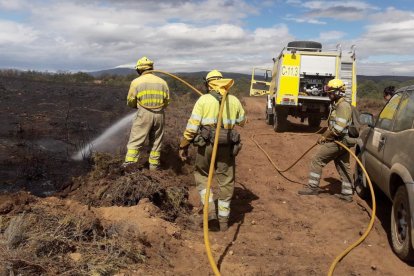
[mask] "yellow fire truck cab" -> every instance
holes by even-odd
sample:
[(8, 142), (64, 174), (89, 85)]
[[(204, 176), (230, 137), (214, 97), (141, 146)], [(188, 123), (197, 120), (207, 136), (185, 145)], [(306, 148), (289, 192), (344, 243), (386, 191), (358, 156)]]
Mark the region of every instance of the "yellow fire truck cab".
[[(356, 106), (356, 85), (355, 46), (351, 47), (350, 51), (342, 51), (341, 47), (338, 43), (336, 49), (332, 50), (323, 51), (321, 43), (310, 41), (293, 41), (288, 43), (287, 47), (283, 48), (278, 57), (273, 59), (274, 63), (272, 72), (272, 76), (267, 94), (266, 113), (266, 123), (273, 126), (274, 130), (278, 132), (284, 131), (287, 125), (287, 119), (289, 115), (300, 118), (302, 123), (306, 118), (310, 127), (319, 127), (322, 119), (326, 119), (329, 115), (330, 101), (325, 91), (326, 84), (333, 78), (339, 78), (346, 84), (346, 98), (352, 105)], [(263, 94), (255, 91), (251, 89), (250, 94), (252, 96)], [(252, 76), (252, 89), (255, 79), (255, 73)]]

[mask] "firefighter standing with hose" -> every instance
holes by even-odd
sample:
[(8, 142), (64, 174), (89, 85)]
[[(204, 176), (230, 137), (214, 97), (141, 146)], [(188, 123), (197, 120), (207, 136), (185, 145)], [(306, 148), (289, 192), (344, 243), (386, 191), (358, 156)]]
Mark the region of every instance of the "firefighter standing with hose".
[(321, 190), (319, 184), (322, 173), (322, 168), (333, 159), (337, 170), (341, 177), (342, 183), (341, 193), (335, 196), (347, 202), (352, 202), (353, 191), (350, 170), (350, 154), (343, 148), (334, 142), (335, 140), (341, 142), (349, 147), (354, 145), (354, 139), (349, 137), (348, 132), (348, 128), (352, 122), (352, 107), (345, 99), (345, 86), (341, 79), (334, 79), (329, 81), (327, 88), (328, 95), (332, 103), (330, 115), (328, 119), (328, 129), (321, 136), (318, 141), (319, 147), (318, 151), (313, 158), (311, 162), (311, 167), (308, 184), (304, 189), (298, 191), (298, 195), (318, 195)]
[[(243, 126), (246, 120), (245, 116), (245, 112), (239, 100), (234, 95), (228, 95), (226, 100), (222, 98), (222, 95), (231, 88), (234, 82), (232, 79), (223, 79), (222, 75), (218, 70), (213, 70), (207, 74), (205, 79), (208, 93), (200, 97), (195, 104), (192, 113), (185, 130), (179, 148), (179, 155), (184, 162), (188, 156), (188, 148), (191, 143), (198, 147), (195, 164), (195, 171), (194, 173), (196, 185), (200, 195), (202, 204), (204, 205), (208, 175), (213, 146), (216, 125), (221, 101), (225, 100), (222, 123), (222, 129), (220, 130), (219, 145), (215, 167), (215, 172), (219, 187), (218, 204), (218, 220), (221, 232), (228, 230), (228, 221), (230, 213), (230, 204), (234, 189), (235, 179), (235, 157), (241, 148), (240, 136), (236, 130), (234, 129), (235, 125)], [(216, 208), (214, 204), (212, 191), (210, 191), (208, 217), (209, 223), (213, 228), (217, 220)]]
[(160, 156), (165, 123), (164, 122), (165, 115), (164, 110), (169, 103), (170, 98), (168, 85), (164, 80), (148, 71), (153, 69), (153, 62), (146, 57), (142, 57), (137, 61), (136, 68), (139, 77), (133, 80), (131, 83), (127, 99), (127, 105), (138, 110), (131, 129), (129, 141), (127, 145), (127, 152), (123, 166), (125, 169), (138, 162), (140, 151), (148, 136), (151, 149), (149, 159), (149, 170), (158, 170), (160, 165)]

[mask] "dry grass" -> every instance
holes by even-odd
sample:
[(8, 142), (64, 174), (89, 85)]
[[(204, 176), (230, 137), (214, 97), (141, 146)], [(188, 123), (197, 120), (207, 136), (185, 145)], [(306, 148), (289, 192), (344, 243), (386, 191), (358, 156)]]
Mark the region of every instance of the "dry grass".
[(75, 178), (72, 187), (72, 191), (69, 191), (71, 197), (91, 206), (99, 207), (102, 206), (129, 206), (136, 205), (142, 198), (147, 198), (164, 211), (164, 218), (171, 221), (181, 214), (187, 214), (189, 207), (187, 202), (188, 196), (188, 189), (185, 182), (170, 171), (162, 171), (156, 172), (136, 167), (132, 173), (127, 173), (120, 169), (121, 158), (102, 153), (94, 154), (94, 161), (93, 169), (88, 175)]
[(362, 99), (358, 99), (357, 106), (360, 111), (364, 111), (369, 112), (375, 115), (379, 114), (379, 113), (384, 105), (385, 105), (385, 101), (381, 99), (367, 98), (360, 98)]
[(66, 275), (111, 275), (120, 269), (132, 265), (142, 263), (145, 259), (145, 246), (142, 241), (146, 239), (135, 230), (121, 225), (114, 225), (104, 226), (98, 218), (91, 212), (76, 214), (62, 207), (52, 208), (45, 208), (37, 206), (31, 213), (14, 216), (8, 222), (4, 232), (0, 236), (0, 262), (7, 270), (10, 275), (55, 275), (64, 273)]
[(7, 227), (4, 232), (4, 237), (5, 243), (8, 249), (13, 249), (15, 248), (25, 241), (27, 237), (25, 235), (27, 224), (25, 220), (24, 219), (25, 215), (24, 213), (12, 218), (9, 222)]

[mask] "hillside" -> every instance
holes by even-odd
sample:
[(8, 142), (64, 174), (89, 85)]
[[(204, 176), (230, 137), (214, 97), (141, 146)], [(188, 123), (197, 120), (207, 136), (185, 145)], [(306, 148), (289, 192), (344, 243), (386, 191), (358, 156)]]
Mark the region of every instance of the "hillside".
[[(132, 80), (137, 77), (137, 73), (133, 69), (123, 68), (115, 68), (111, 69), (85, 73), (85, 72), (70, 73), (68, 72), (54, 73), (30, 71), (6, 70), (0, 70), (0, 76), (23, 78), (30, 80), (49, 81), (63, 83), (97, 83), (108, 86), (117, 87), (117, 86), (127, 88)], [(384, 75), (386, 76), (373, 76), (357, 75), (358, 89), (358, 98), (367, 98), (382, 99), (382, 95), (384, 88), (391, 85), (398, 88), (414, 84), (414, 77)], [(231, 91), (234, 95), (241, 96), (245, 96), (249, 95), (251, 75), (238, 73), (227, 72), (223, 71), (224, 76), (235, 80), (235, 84)], [(201, 71), (199, 72), (183, 72), (173, 73), (189, 82), (200, 90), (205, 90), (203, 78), (207, 75), (207, 71)], [(185, 93), (189, 92), (188, 88), (176, 80), (160, 74), (169, 84), (174, 94), (178, 91)]]
[[(405, 82), (414, 79), (414, 77), (410, 76), (385, 75), (374, 76), (362, 75), (357, 75), (357, 79), (361, 82), (370, 80), (375, 82), (387, 80), (388, 81)], [(127, 76), (132, 74), (136, 74), (135, 70), (130, 68), (115, 68), (111, 69), (107, 69), (89, 72), (85, 72), (96, 78), (99, 78), (108, 75)], [(170, 72), (180, 76), (195, 77), (204, 77), (209, 71), (200, 71), (198, 72)], [(252, 74), (234, 73), (223, 71), (223, 74), (228, 77), (237, 79), (241, 78), (245, 78), (250, 79)], [(163, 70), (158, 68), (157, 68), (157, 70)]]
[[(104, 77), (108, 75), (121, 76), (127, 76), (132, 74), (136, 74), (136, 70), (129, 68), (115, 68), (111, 69), (108, 69), (90, 72), (85, 72), (96, 78), (99, 78)], [(168, 72), (175, 74), (179, 76), (195, 78), (201, 78), (205, 77), (208, 72), (209, 71), (200, 71), (198, 72)], [(245, 78), (250, 79), (252, 75), (248, 74), (236, 73), (227, 72), (223, 71), (222, 73), (227, 77), (237, 79), (241, 78)], [(162, 68), (156, 68), (156, 70), (162, 70)]]

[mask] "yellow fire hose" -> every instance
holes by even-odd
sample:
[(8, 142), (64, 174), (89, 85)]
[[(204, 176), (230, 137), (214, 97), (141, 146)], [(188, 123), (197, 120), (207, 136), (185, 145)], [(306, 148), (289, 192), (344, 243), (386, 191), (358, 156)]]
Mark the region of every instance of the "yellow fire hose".
[(152, 73), (151, 72), (164, 74), (169, 76), (175, 79), (180, 81), (184, 84), (188, 86), (190, 88), (195, 92), (201, 96), (203, 95), (203, 93), (190, 84), (184, 80), (180, 78), (179, 77), (164, 71), (156, 70), (150, 70), (145, 72), (150, 73)]
[[(221, 125), (223, 111), (225, 102), (227, 98), (227, 92), (225, 92), (222, 99), (218, 116), (218, 121), (214, 141), (212, 154), (209, 171), (203, 210), (203, 227), (205, 248), (210, 265), (215, 275), (220, 276), (220, 273), (212, 255), (209, 238), (208, 225), (208, 212), (210, 191), (214, 170), (214, 165), (216, 158), (218, 145), (218, 141)], [(355, 242), (347, 248), (339, 255), (335, 259), (331, 265), (327, 276), (332, 276), (336, 266), (349, 252), (363, 242), (368, 235), (372, 228), (375, 220), (376, 210), (376, 205), (375, 196), (372, 184), (368, 174), (362, 163), (356, 155), (346, 146), (339, 141), (335, 141), (338, 145), (342, 147), (350, 153), (362, 169), (368, 182), (371, 194), (372, 202), (372, 212), (369, 224), (363, 235)], [(271, 163), (278, 172), (282, 173), (287, 171), (297, 164), (308, 152), (314, 148), (317, 144), (313, 145), (307, 150), (291, 165), (285, 169), (282, 170), (278, 168), (266, 151), (260, 146), (258, 142), (254, 139), (255, 135), (250, 138), (266, 156)], [(191, 85), (189, 83), (174, 75), (160, 70), (151, 70), (150, 72), (165, 74), (178, 80), (185, 84), (195, 92), (200, 95), (204, 94)]]
[[(210, 190), (213, 176), (214, 172), (214, 166), (216, 158), (218, 145), (218, 140), (220, 132), (222, 121), (222, 114), (224, 109), (224, 105), (227, 98), (227, 90), (223, 96), (220, 106), (218, 117), (218, 121), (216, 129), (211, 160), (210, 165), (208, 178), (205, 197), (205, 203), (203, 209), (203, 227), (205, 248), (210, 265), (213, 271), (216, 276), (221, 276), (212, 254), (211, 249), (209, 238), (208, 225), (208, 213)], [(198, 90), (187, 82), (176, 76), (172, 74), (163, 71), (155, 70), (149, 71), (150, 72), (165, 74), (178, 80), (185, 84), (195, 92), (200, 95), (204, 94)]]
[(207, 256), (214, 273), (217, 276), (221, 275), (218, 269), (214, 259), (212, 255), (211, 250), (209, 239), (208, 222), (208, 213), (210, 190), (214, 173), (216, 156), (218, 146), (219, 134), (222, 122), (222, 115), (226, 99), (227, 99), (227, 90), (223, 96), (220, 106), (217, 125), (214, 139), (212, 155), (210, 163), (208, 179), (206, 188), (206, 192), (204, 201), (205, 203), (203, 209), (203, 224), (204, 240)]
[[(309, 152), (317, 145), (316, 143), (313, 145), (301, 155), (298, 159), (285, 169), (281, 169), (277, 166), (269, 155), (260, 145), (255, 139), (256, 134), (255, 134), (251, 136), (251, 139), (256, 145), (265, 155), (269, 161), (273, 166), (279, 173), (285, 172), (289, 170), (293, 167)], [(273, 134), (258, 134), (261, 135), (275, 135)]]
[(328, 272), (328, 276), (332, 276), (336, 266), (348, 253), (362, 243), (368, 235), (372, 228), (375, 220), (376, 212), (376, 201), (373, 186), (371, 182), (370, 178), (365, 168), (362, 163), (359, 159), (350, 149), (340, 142), (339, 141), (335, 141), (335, 143), (339, 145), (349, 152), (360, 166), (364, 173), (368, 182), (370, 190), (372, 202), (372, 212), (370, 221), (367, 228), (362, 236), (355, 242), (347, 248), (339, 255), (337, 256), (331, 265), (329, 270)]
[[(332, 276), (337, 265), (349, 252), (355, 248), (365, 240), (372, 228), (375, 220), (376, 210), (376, 203), (375, 196), (372, 184), (368, 174), (365, 168), (362, 163), (359, 159), (349, 148), (339, 141), (335, 141), (336, 145), (337, 144), (349, 152), (356, 161), (363, 171), (365, 175), (370, 188), (372, 203), (372, 212), (371, 216), (370, 221), (367, 228), (361, 237), (347, 248), (339, 255), (334, 259), (333, 263), (332, 263), (328, 272), (328, 276)], [(284, 169), (283, 170), (279, 168), (264, 149), (260, 145), (255, 139), (255, 135), (251, 135), (251, 139), (261, 151), (262, 151), (273, 166), (280, 174), (287, 171), (297, 164), (305, 155), (317, 145), (317, 143), (314, 144), (291, 165)], [(269, 135), (267, 134), (260, 134), (263, 135)]]

